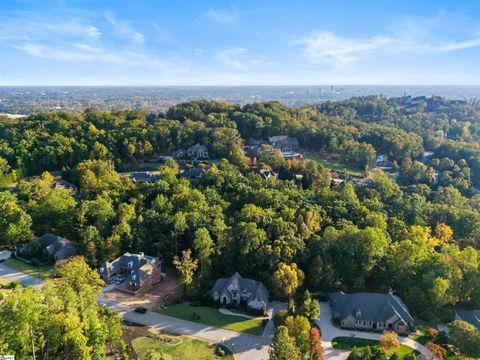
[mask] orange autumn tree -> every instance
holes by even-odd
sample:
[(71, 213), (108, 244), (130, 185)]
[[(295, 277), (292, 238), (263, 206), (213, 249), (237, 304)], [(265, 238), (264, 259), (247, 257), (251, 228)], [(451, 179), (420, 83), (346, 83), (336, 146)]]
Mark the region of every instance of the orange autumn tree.
[(430, 341), (428, 342), (427, 342), (426, 346), (432, 353), (434, 355), (440, 360), (443, 360), (443, 357), (446, 352), (446, 350), (441, 346)]
[(316, 327), (312, 327), (310, 331), (310, 355), (309, 360), (323, 360), (324, 358), (324, 351), (321, 344), (321, 338), (319, 332), (319, 331)]

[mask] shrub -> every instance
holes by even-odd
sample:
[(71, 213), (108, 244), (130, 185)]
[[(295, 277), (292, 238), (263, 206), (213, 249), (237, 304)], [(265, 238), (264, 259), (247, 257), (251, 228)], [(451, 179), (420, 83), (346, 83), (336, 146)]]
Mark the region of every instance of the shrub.
[(426, 346), (439, 360), (443, 360), (443, 357), (446, 352), (446, 350), (442, 347), (432, 342), (427, 342)]
[(400, 344), (398, 340), (398, 334), (392, 331), (385, 331), (380, 339), (380, 346), (388, 350), (394, 349), (400, 347)]
[(222, 357), (227, 355), (228, 354), (232, 354), (232, 353), (227, 347), (222, 344), (217, 344), (214, 351), (216, 355)]
[(287, 310), (279, 310), (278, 313), (277, 311), (273, 317), (273, 322), (276, 328), (277, 327), (285, 324), (285, 319), (286, 319), (288, 315), (289, 314)]
[(21, 284), (18, 280), (15, 280), (10, 283), (10, 287), (11, 289), (15, 289), (23, 286)]
[(428, 336), (430, 340), (433, 340), (438, 336), (439, 332), (437, 329), (433, 328), (429, 328), (428, 331)]

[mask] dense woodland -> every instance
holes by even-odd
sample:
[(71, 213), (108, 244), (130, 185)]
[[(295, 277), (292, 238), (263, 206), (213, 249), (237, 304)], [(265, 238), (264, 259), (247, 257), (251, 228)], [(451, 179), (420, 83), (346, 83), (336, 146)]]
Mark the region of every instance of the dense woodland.
[[(182, 260), (182, 251), (189, 250), (200, 265), (195, 275), (186, 294), (201, 297), (218, 276), (231, 276), (232, 271), (263, 280), (275, 298), (288, 299), (308, 288), (311, 292), (336, 290), (355, 291), (393, 291), (402, 297), (416, 317), (432, 323), (453, 320), (453, 306), (480, 306), (480, 194), (480, 107), (475, 103), (454, 102), (439, 98), (398, 98), (367, 97), (300, 108), (290, 108), (275, 102), (238, 106), (210, 101), (196, 101), (175, 105), (165, 114), (158, 115), (135, 111), (104, 112), (91, 109), (80, 115), (64, 113), (43, 113), (15, 120), (0, 117), (0, 171), (4, 185), (17, 178), (16, 190), (0, 192), (0, 246), (12, 246), (49, 231), (76, 241), (91, 267), (127, 251), (140, 251), (161, 257), (169, 265), (177, 254), (177, 264), (188, 266), (188, 251)], [(348, 182), (336, 187), (332, 185), (329, 171), (315, 161), (303, 160), (285, 161), (278, 153), (253, 161), (245, 157), (240, 142), (280, 134), (298, 137), (302, 149), (367, 170), (374, 168), (377, 153), (388, 155), (400, 173), (398, 183), (382, 171), (371, 172), (367, 181), (357, 185)], [(160, 166), (160, 179), (157, 183), (139, 185), (120, 175), (126, 165), (169, 154), (198, 142), (207, 145), (211, 158), (222, 159), (211, 166), (200, 180), (192, 181), (179, 177), (179, 164), (168, 160)], [(80, 198), (74, 199), (66, 190), (54, 189), (52, 171), (61, 171), (63, 177), (79, 186)], [(280, 179), (263, 180), (252, 169), (267, 165), (280, 172)], [(425, 150), (435, 153), (426, 164), (420, 161)], [(434, 172), (439, 173), (439, 181), (433, 181)], [(293, 175), (303, 174), (302, 181)]]

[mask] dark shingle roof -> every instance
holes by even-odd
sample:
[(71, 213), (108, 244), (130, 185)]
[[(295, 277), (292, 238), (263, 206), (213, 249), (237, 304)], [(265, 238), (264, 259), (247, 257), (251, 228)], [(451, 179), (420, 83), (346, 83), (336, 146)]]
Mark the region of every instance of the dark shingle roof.
[(148, 171), (144, 172), (135, 172), (131, 173), (130, 178), (131, 176), (132, 181), (139, 183), (143, 183), (147, 182), (150, 183), (154, 183), (158, 180), (157, 176)]
[(206, 172), (206, 170), (202, 168), (199, 168), (195, 167), (186, 170), (181, 173), (181, 177), (184, 177), (188, 179), (200, 179)]
[(72, 256), (76, 254), (77, 243), (55, 235), (50, 233), (47, 233), (40, 237), (38, 240), (43, 248), (52, 256), (59, 260), (63, 259), (67, 257)]
[(232, 295), (232, 291), (243, 292), (245, 289), (247, 293), (251, 293), (247, 301), (255, 300), (261, 302), (266, 305), (268, 302), (269, 295), (268, 291), (262, 282), (257, 281), (252, 279), (244, 278), (236, 271), (230, 278), (222, 278), (218, 279), (212, 289), (212, 293), (216, 291), (219, 293), (226, 292)]
[(277, 135), (279, 136), (275, 136), (269, 137), (269, 142), (272, 144), (279, 142), (284, 143), (282, 144), (297, 145), (298, 147), (299, 143), (297, 138), (292, 138), (286, 135)]
[[(128, 281), (130, 277), (136, 284), (138, 281), (142, 282), (150, 275), (153, 268), (154, 263), (158, 264), (160, 260), (156, 258), (151, 256), (147, 256), (143, 254), (131, 254), (127, 252), (118, 258), (110, 262), (105, 262), (99, 265), (98, 271), (100, 275), (109, 276), (115, 273), (121, 269), (130, 269), (133, 271), (127, 279)], [(134, 279), (134, 275), (136, 275)]]
[(467, 322), (473, 325), (478, 329), (480, 330), (480, 310), (457, 310), (456, 312), (457, 314), (462, 320)]
[(356, 316), (358, 309), (362, 315), (356, 319), (378, 322), (384, 322), (389, 319), (395, 314), (407, 324), (415, 322), (410, 314), (406, 306), (399, 297), (392, 294), (370, 293), (360, 293), (346, 294), (342, 292), (335, 292), (330, 295), (330, 299), (334, 314), (340, 314), (341, 320), (351, 315)]

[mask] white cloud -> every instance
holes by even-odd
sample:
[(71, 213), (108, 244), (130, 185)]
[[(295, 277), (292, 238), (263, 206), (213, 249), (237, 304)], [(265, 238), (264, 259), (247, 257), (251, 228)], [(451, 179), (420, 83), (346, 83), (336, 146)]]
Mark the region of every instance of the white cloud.
[(255, 65), (269, 65), (272, 63), (265, 61), (264, 56), (254, 55), (248, 55), (245, 48), (237, 47), (231, 47), (223, 50), (217, 53), (215, 57), (216, 60), (225, 64), (233, 68), (238, 70), (245, 71), (249, 70)]
[(216, 59), (228, 65), (240, 70), (247, 70), (249, 65), (243, 62), (238, 58), (246, 52), (244, 48), (235, 47), (233, 48), (224, 49), (216, 55)]
[(0, 18), (0, 40), (28, 40), (35, 37), (60, 36), (71, 36), (94, 39), (101, 37), (101, 32), (97, 27), (78, 19), (71, 19), (56, 21), (52, 21), (48, 22), (39, 20), (34, 17), (32, 18), (21, 18), (17, 19), (5, 18)]
[(13, 46), (15, 48), (31, 56), (42, 58), (65, 61), (70, 62), (87, 61), (119, 62), (123, 61), (122, 57), (114, 53), (98, 47), (93, 47), (87, 44), (77, 43), (79, 44), (70, 44), (62, 46), (53, 46), (37, 43), (27, 43)]
[(133, 43), (138, 44), (142, 44), (146, 41), (145, 37), (141, 32), (134, 30), (131, 26), (129, 21), (122, 20), (116, 19), (114, 12), (108, 12), (104, 15), (108, 21), (114, 28), (116, 32), (120, 35), (130, 39)]
[(366, 53), (383, 48), (389, 45), (394, 41), (390, 37), (378, 36), (368, 39), (362, 40), (340, 37), (330, 32), (314, 32), (299, 39), (294, 42), (302, 47), (302, 53), (308, 61), (313, 63), (330, 62), (334, 63), (338, 67), (342, 67), (351, 63)]
[(290, 44), (299, 47), (302, 56), (312, 63), (332, 63), (338, 68), (343, 68), (357, 61), (370, 55), (407, 53), (418, 54), (440, 54), (480, 47), (480, 35), (474, 34), (458, 40), (448, 40), (440, 38), (433, 29), (421, 25), (417, 22), (403, 22), (402, 32), (398, 30), (392, 35), (380, 35), (367, 38), (342, 37), (327, 31), (315, 31), (309, 34), (298, 38)]
[(100, 47), (96, 47), (83, 43), (75, 43), (64, 45), (53, 46), (39, 43), (26, 43), (13, 47), (31, 56), (42, 58), (67, 62), (88, 62), (110, 64), (121, 65), (132, 69), (147, 68), (157, 70), (165, 70), (172, 71), (181, 70), (183, 71), (188, 68), (183, 61), (170, 61), (161, 59), (153, 54), (142, 52), (126, 50), (124, 51), (115, 51)]
[(238, 12), (235, 8), (235, 10), (225, 10), (213, 9), (209, 9), (209, 10), (205, 12), (205, 14), (208, 18), (217, 23), (222, 24), (232, 24), (237, 22), (238, 20)]

